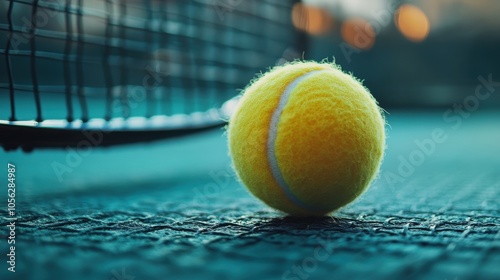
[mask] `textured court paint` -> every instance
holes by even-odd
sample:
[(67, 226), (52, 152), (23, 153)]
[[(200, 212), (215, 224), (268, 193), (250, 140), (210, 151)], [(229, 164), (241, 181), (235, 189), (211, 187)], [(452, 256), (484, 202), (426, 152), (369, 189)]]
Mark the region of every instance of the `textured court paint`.
[(275, 148), (279, 122), (280, 122), (280, 118), (284, 109), (287, 104), (291, 94), (297, 86), (300, 83), (307, 78), (324, 70), (314, 70), (296, 78), (286, 88), (281, 96), (277, 107), (272, 115), (269, 127), (267, 146), (267, 155), (273, 177), (291, 202), (300, 207), (312, 212), (320, 211), (320, 212), (325, 210), (305, 203), (292, 192), (285, 180), (279, 167), (275, 152)]
[[(51, 161), (65, 158), (64, 152), (47, 150), (42, 153), (5, 153), (3, 157), (21, 167), (23, 186), (16, 189), (23, 202), (18, 204), (20, 230), (17, 252), (29, 252), (20, 257), (16, 273), (0, 272), (0, 279), (59, 279), (63, 275), (71, 275), (71, 280), (106, 279), (121, 279), (114, 272), (136, 276), (134, 280), (147, 279), (164, 279), (166, 274), (178, 280), (199, 279), (202, 273), (204, 280), (236, 279), (241, 280), (302, 279), (293, 274), (283, 276), (294, 264), (301, 265), (305, 258), (317, 256), (318, 266), (308, 279), (436, 279), (447, 280), (500, 279), (500, 234), (500, 157), (491, 155), (500, 155), (500, 111), (478, 111), (459, 130), (447, 130), (449, 137), (445, 143), (436, 143), (437, 154), (418, 167), (416, 172), (402, 183), (388, 184), (383, 176), (369, 189), (364, 198), (337, 213), (335, 218), (295, 219), (273, 213), (245, 192), (236, 178), (223, 177), (219, 195), (193, 200), (193, 190), (200, 190), (215, 179), (209, 174), (227, 174), (225, 141), (218, 132), (200, 134), (192, 138), (181, 138), (151, 145), (146, 149), (141, 145), (132, 145), (117, 149), (94, 149), (90, 158), (81, 163), (89, 165), (71, 174), (76, 178), (97, 178), (109, 180), (108, 185), (92, 179), (62, 192), (63, 183), (52, 183), (49, 176), (30, 166), (50, 167)], [(388, 117), (392, 127), (384, 168), (385, 172), (397, 172), (401, 154), (415, 140), (431, 137), (429, 128), (443, 127), (442, 112), (423, 111), (395, 111)], [(126, 183), (112, 181), (115, 174), (121, 174)], [(327, 259), (323, 247), (333, 249)], [(7, 217), (2, 216), (3, 226), (8, 224)], [(176, 163), (175, 173), (168, 167)], [(145, 159), (150, 164), (141, 164)]]

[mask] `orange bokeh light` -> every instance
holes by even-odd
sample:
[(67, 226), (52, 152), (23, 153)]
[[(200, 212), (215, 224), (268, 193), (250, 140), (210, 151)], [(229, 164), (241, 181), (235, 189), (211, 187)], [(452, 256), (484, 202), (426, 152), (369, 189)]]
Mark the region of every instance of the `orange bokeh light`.
[(374, 29), (369, 22), (361, 18), (353, 18), (345, 21), (342, 25), (341, 30), (341, 34), (344, 41), (355, 48), (362, 50), (367, 50), (373, 47), (375, 40), (376, 35)]
[(293, 6), (292, 13), (292, 23), (297, 29), (302, 30), (314, 35), (320, 35), (325, 33), (332, 29), (334, 21), (331, 15), (326, 11), (320, 8), (319, 8), (298, 3)]
[(413, 5), (407, 4), (400, 6), (395, 15), (395, 22), (397, 27), (402, 34), (408, 39), (415, 42), (419, 42), (424, 40), (429, 34), (430, 26), (428, 18), (424, 12), (419, 8)]

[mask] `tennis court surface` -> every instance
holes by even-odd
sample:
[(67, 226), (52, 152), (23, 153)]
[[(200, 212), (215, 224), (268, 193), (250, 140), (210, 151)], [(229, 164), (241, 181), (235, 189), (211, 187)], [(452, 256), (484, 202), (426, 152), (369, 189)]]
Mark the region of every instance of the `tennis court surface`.
[[(171, 140), (147, 146), (140, 145), (109, 150), (94, 150), (75, 171), (81, 175), (70, 176), (72, 189), (62, 189), (54, 182), (39, 182), (42, 175), (30, 170), (36, 166), (40, 173), (51, 172), (49, 162), (64, 160), (65, 152), (8, 153), (7, 158), (18, 166), (18, 221), (16, 278), (2, 272), (6, 279), (263, 279), (402, 279), (498, 279), (500, 258), (499, 161), (499, 113), (478, 112), (455, 130), (443, 122), (441, 113), (395, 112), (389, 116), (388, 149), (381, 171), (381, 176), (359, 200), (329, 217), (310, 219), (291, 218), (270, 210), (247, 192), (228, 167), (229, 161), (223, 131), (214, 131), (186, 139)], [(399, 175), (400, 157), (408, 157), (417, 147), (413, 141), (430, 137), (434, 128), (443, 129), (448, 137), (407, 177)], [(391, 172), (405, 181), (389, 183), (384, 176)], [(7, 212), (2, 208), (2, 218)]]

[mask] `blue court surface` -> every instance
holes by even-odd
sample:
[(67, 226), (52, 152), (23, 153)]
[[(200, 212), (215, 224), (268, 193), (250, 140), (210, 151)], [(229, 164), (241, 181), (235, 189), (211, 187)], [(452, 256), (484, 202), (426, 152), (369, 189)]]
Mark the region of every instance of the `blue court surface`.
[[(237, 180), (231, 168), (223, 128), (190, 137), (145, 144), (92, 150), (59, 182), (51, 166), (53, 162), (65, 162), (68, 151), (35, 151), (29, 154), (18, 152), (2, 154), (2, 166), (11, 161), (17, 165), (17, 205), (16, 278), (2, 270), (2, 279), (324, 279), (402, 279), (498, 279), (500, 258), (500, 179), (498, 171), (500, 164), (500, 116), (499, 112), (477, 111), (459, 125), (444, 122), (442, 112), (396, 111), (388, 114), (388, 148), (379, 178), (359, 200), (329, 217), (310, 219), (291, 218), (269, 209), (249, 194)], [(429, 144), (435, 129), (443, 131), (439, 143)], [(2, 227), (6, 226), (6, 210), (2, 207)], [(426, 143), (423, 151), (416, 143)], [(6, 192), (1, 192), (1, 200), (6, 200)], [(1, 180), (7, 180), (3, 171)], [(1, 243), (4, 252), (6, 242)]]

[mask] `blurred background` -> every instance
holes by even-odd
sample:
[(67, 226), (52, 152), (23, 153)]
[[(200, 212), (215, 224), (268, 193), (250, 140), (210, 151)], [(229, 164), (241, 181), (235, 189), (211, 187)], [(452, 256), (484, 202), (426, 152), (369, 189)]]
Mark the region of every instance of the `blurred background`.
[[(3, 1), (0, 6), (3, 15), (0, 19), (0, 91), (14, 88), (18, 95), (18, 119), (32, 119), (35, 108), (32, 95), (35, 78), (46, 118), (62, 118), (58, 113), (69, 109), (62, 96), (71, 91), (74, 119), (87, 112), (91, 116), (122, 116), (168, 114), (206, 110), (237, 94), (255, 74), (268, 68), (297, 58), (334, 61), (364, 81), (383, 107), (443, 107), (459, 102), (475, 91), (480, 76), (499, 79), (500, 20), (496, 13), (500, 8), (500, 2), (492, 0), (417, 0), (411, 1), (389, 0), (316, 0), (294, 1), (217, 0), (175, 1), (109, 1), (91, 0), (82, 2), (54, 1), (31, 1)], [(133, 110), (116, 110), (105, 112), (105, 106), (91, 104), (108, 95), (124, 106), (131, 85), (139, 85), (148, 71), (161, 78), (161, 85), (147, 93), (147, 99), (137, 103)], [(10, 112), (8, 94), (0, 94), (0, 118), (7, 119)], [(481, 107), (497, 106), (500, 101), (499, 94), (494, 94)], [(90, 105), (80, 105), (82, 95)], [(36, 63), (30, 67), (34, 56)], [(34, 37), (37, 45), (31, 45)]]
[[(425, 0), (405, 1), (381, 0), (370, 1), (354, 0), (309, 0), (294, 7), (292, 18), (295, 27), (308, 33), (310, 40), (308, 54), (315, 59), (334, 56), (336, 62), (363, 79), (383, 105), (394, 107), (428, 107), (445, 106), (462, 101), (464, 97), (473, 93), (478, 83), (478, 76), (492, 74), (494, 80), (500, 80), (499, 54), (500, 36), (500, 18), (495, 14), (500, 8), (499, 1), (481, 0), (477, 1), (467, 0), (430, 1)], [(480, 106), (497, 106), (500, 98), (496, 93), (492, 99)]]

